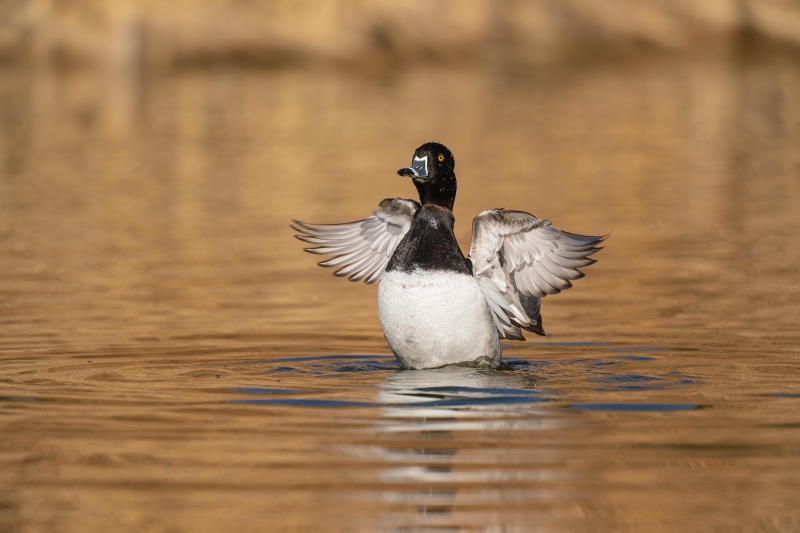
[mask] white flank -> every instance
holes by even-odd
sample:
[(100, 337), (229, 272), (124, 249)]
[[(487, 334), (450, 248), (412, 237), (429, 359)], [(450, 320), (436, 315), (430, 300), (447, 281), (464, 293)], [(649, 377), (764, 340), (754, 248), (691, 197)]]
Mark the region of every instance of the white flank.
[(391, 272), (383, 273), (378, 292), (378, 313), (385, 338), (402, 367), (414, 369), (434, 368), (457, 363), (477, 361), (495, 366), (501, 359), (499, 339), (484, 295), (474, 277), (450, 272), (419, 271), (411, 273)]

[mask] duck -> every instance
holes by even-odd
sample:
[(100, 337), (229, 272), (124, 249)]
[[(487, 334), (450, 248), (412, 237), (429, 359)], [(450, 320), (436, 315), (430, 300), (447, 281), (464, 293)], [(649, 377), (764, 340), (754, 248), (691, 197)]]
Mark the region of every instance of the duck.
[(469, 255), (465, 258), (455, 238), (453, 209), (457, 190), (454, 156), (448, 148), (437, 142), (427, 142), (416, 149), (410, 166), (399, 169), (397, 175), (412, 179), (420, 200), (389, 198), (382, 200), (371, 216), (357, 221), (335, 224), (314, 224), (292, 219), (291, 227), (299, 240), (312, 246), (303, 249), (308, 253), (330, 257), (319, 262), (319, 266), (336, 269), (334, 276), (347, 277), (351, 282), (379, 283), (377, 294), (378, 317), (386, 341), (401, 369), (428, 369), (460, 364), (497, 368), (502, 364), (501, 340), (525, 340), (523, 331), (543, 336), (541, 299), (570, 288), (574, 280), (585, 277), (581, 269), (597, 262), (591, 257), (608, 235), (588, 236), (566, 232), (527, 212), (497, 208), (481, 212), (473, 221)]

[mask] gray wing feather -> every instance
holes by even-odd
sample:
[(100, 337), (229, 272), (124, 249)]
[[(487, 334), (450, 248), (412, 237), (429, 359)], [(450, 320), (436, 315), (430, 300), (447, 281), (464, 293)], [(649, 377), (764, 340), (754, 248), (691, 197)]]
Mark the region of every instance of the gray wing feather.
[(470, 253), (474, 273), (486, 297), (500, 336), (505, 338), (522, 339), (521, 329), (543, 334), (540, 311), (542, 297), (552, 294), (556, 294), (571, 287), (571, 281), (585, 276), (579, 269), (595, 262), (590, 256), (600, 250), (598, 246), (607, 236), (583, 236), (562, 231), (547, 221), (525, 212), (495, 209), (482, 212), (473, 222), (473, 232)]
[(383, 200), (371, 216), (365, 219), (341, 224), (310, 224), (293, 219), (291, 227), (299, 233), (295, 238), (315, 246), (304, 250), (311, 254), (334, 256), (317, 264), (324, 267), (338, 268), (333, 275), (345, 277), (354, 282), (363, 280), (368, 284), (374, 283), (380, 279), (393, 253), (410, 227), (414, 215), (419, 208), (419, 204), (412, 200), (396, 198)]

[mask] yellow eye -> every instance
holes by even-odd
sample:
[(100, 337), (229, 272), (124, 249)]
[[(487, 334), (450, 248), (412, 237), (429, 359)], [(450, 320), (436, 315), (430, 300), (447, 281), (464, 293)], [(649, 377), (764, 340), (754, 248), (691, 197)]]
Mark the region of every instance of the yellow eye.
[(438, 161), (440, 162), (444, 161), (445, 158), (443, 154), (439, 154), (438, 157)]

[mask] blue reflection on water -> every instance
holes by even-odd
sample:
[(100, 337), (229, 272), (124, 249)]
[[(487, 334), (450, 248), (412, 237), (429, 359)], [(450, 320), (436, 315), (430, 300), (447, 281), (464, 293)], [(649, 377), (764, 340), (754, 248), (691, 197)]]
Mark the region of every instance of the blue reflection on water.
[[(353, 390), (355, 398), (330, 398), (331, 391), (311, 391), (294, 388), (243, 387), (227, 389), (231, 393), (253, 395), (303, 395), (307, 397), (278, 397), (233, 399), (228, 401), (241, 404), (331, 408), (361, 407), (413, 407), (454, 409), (486, 406), (520, 405), (565, 400), (552, 391), (546, 392), (536, 387), (539, 381), (546, 381), (563, 373), (575, 373), (569, 367), (582, 367), (582, 378), (599, 383), (594, 392), (634, 392), (663, 390), (695, 385), (696, 381), (676, 370), (654, 375), (642, 371), (653, 356), (616, 355), (610, 360), (595, 356), (557, 361), (519, 359), (506, 359), (500, 371), (466, 366), (459, 366), (417, 371), (400, 371), (395, 360), (389, 356), (366, 355), (327, 355), (325, 356), (288, 357), (257, 361), (268, 365), (263, 373), (305, 376), (311, 375), (326, 379), (345, 379), (350, 383), (349, 373), (385, 374), (377, 398), (359, 398), (359, 390)], [(570, 406), (575, 409), (627, 411), (671, 411), (695, 409), (695, 404), (597, 403), (577, 403)], [(552, 345), (604, 346), (610, 343), (546, 343)], [(625, 373), (619, 371), (629, 367), (640, 371)], [(654, 351), (662, 349), (642, 347), (636, 349)], [(280, 365), (287, 362), (296, 363), (292, 366)]]

